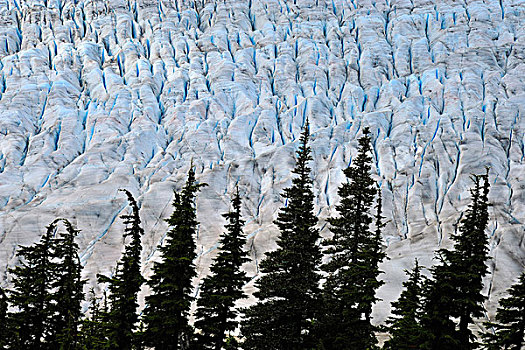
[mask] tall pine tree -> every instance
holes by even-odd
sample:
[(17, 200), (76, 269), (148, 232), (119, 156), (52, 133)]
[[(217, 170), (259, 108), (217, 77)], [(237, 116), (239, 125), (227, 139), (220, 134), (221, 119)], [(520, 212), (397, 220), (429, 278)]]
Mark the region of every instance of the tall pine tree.
[(376, 207), (375, 232), (371, 232), (374, 220), (371, 210), (377, 192), (376, 185), (371, 176), (371, 140), (368, 128), (365, 128), (359, 142), (358, 154), (349, 167), (343, 171), (348, 181), (339, 187), (340, 204), (336, 206), (338, 217), (328, 219), (333, 237), (322, 243), (327, 247), (326, 253), (329, 257), (329, 261), (321, 267), (328, 273), (324, 288), (324, 314), (321, 320), (320, 329), (321, 347), (327, 349), (370, 349), (376, 345), (375, 330), (371, 323), (372, 306), (377, 300), (374, 292), (384, 283), (378, 280), (378, 276), (381, 272), (378, 266), (385, 256), (381, 249), (381, 203), (380, 198)]
[(237, 188), (236, 193), (232, 200), (232, 210), (222, 216), (227, 219), (226, 231), (220, 239), (220, 251), (210, 269), (210, 275), (204, 279), (201, 289), (200, 297), (197, 301), (197, 306), (195, 327), (201, 331), (197, 336), (197, 348), (202, 349), (210, 349), (221, 350), (225, 344), (226, 333), (233, 331), (237, 328), (236, 318), (238, 313), (234, 307), (236, 301), (247, 297), (241, 289), (249, 280), (244, 272), (240, 270), (242, 265), (249, 261), (243, 248), (245, 241), (243, 230), (244, 222), (241, 217), (241, 199)]
[(492, 350), (500, 349), (521, 350), (525, 344), (525, 272), (523, 272), (519, 278), (518, 282), (511, 287), (508, 291), (509, 296), (500, 300), (500, 306), (497, 311), (496, 318), (496, 322), (486, 324), (495, 332), (488, 332), (483, 335), (485, 342), (485, 348)]
[(456, 296), (455, 296), (457, 283), (455, 277), (455, 272), (452, 268), (450, 263), (444, 258), (442, 253), (438, 252), (437, 257), (440, 264), (431, 268), (433, 279), (426, 280), (424, 284), (424, 291), (423, 306), (424, 312), (421, 320), (422, 332), (422, 341), (420, 348), (426, 350), (455, 350), (460, 349), (456, 328), (456, 324), (451, 316), (454, 312)]
[(300, 147), (297, 153), (297, 162), (292, 174), (296, 175), (292, 181), (292, 186), (284, 190), (284, 196), (287, 200), (287, 206), (281, 208), (275, 223), (280, 228), (280, 235), (277, 241), (278, 249), (267, 253), (260, 265), (261, 276), (256, 283), (258, 291), (253, 294), (259, 299), (257, 303), (245, 311), (245, 318), (240, 329), (245, 339), (243, 349), (308, 349), (314, 346), (312, 329), (319, 312), (319, 285), (320, 277), (318, 270), (322, 255), (317, 242), (320, 238), (319, 230), (315, 226), (318, 221), (314, 211), (314, 198), (308, 162), (312, 160), (310, 147), (308, 146), (309, 134), (308, 120), (300, 137)]
[(379, 268), (379, 264), (387, 257), (382, 248), (382, 230), (384, 227), (382, 212), (382, 197), (380, 189), (378, 187), (375, 211), (375, 229), (373, 233), (366, 242), (362, 253), (363, 257), (363, 261), (368, 261), (366, 276), (368, 277), (365, 280), (362, 291), (361, 308), (369, 325), (370, 322), (373, 304), (379, 299), (375, 295), (378, 288), (385, 283), (377, 278), (382, 272)]
[[(454, 250), (440, 249), (437, 254), (441, 264), (432, 268), (433, 281), (429, 282), (427, 286), (425, 307), (426, 315), (423, 319), (423, 324), (428, 340), (422, 345), (424, 349), (460, 349), (465, 350), (476, 349), (479, 345), (468, 326), (474, 322), (474, 318), (483, 316), (483, 302), (485, 298), (481, 293), (483, 286), (483, 278), (488, 272), (486, 262), (489, 258), (488, 253), (488, 236), (485, 232), (489, 220), (488, 209), (489, 205), (488, 200), (489, 184), (488, 169), (486, 174), (473, 176), (474, 187), (470, 190), (471, 196), (471, 202), (459, 227), (459, 233), (451, 236), (454, 243)], [(455, 319), (460, 319), (456, 328)]]
[(134, 332), (138, 319), (137, 309), (138, 307), (138, 301), (137, 296), (140, 289), (145, 280), (142, 275), (140, 269), (140, 262), (142, 247), (141, 242), (141, 238), (144, 233), (141, 223), (138, 204), (130, 192), (126, 190), (121, 190), (127, 195), (128, 201), (132, 209), (132, 213), (122, 216), (125, 226), (124, 237), (131, 239), (127, 245), (121, 259), (118, 263), (115, 275), (110, 278), (103, 276), (99, 276), (99, 282), (108, 283), (110, 311), (107, 316), (107, 322), (110, 327), (108, 336), (110, 346), (123, 350), (131, 349), (135, 345)]
[(403, 284), (404, 289), (398, 300), (392, 303), (392, 316), (387, 321), (388, 328), (387, 329), (391, 337), (385, 344), (383, 348), (390, 350), (402, 350), (417, 349), (421, 341), (422, 331), (420, 322), (422, 315), (423, 277), (421, 274), (421, 267), (416, 258), (414, 268), (410, 271), (406, 271), (409, 278)]
[(97, 298), (93, 289), (92, 288), (90, 295), (89, 315), (85, 317), (82, 323), (81, 338), (82, 350), (104, 350), (109, 348), (109, 341), (107, 331), (109, 329), (107, 316), (109, 311), (105, 290), (102, 298)]
[(17, 256), (20, 262), (18, 266), (9, 270), (12, 277), (12, 288), (9, 292), (9, 301), (14, 310), (9, 316), (8, 320), (13, 334), (11, 349), (52, 349), (51, 344), (54, 337), (52, 333), (52, 319), (53, 311), (52, 304), (51, 283), (54, 277), (55, 266), (52, 261), (53, 257), (52, 250), (53, 238), (56, 228), (56, 220), (46, 228), (46, 231), (39, 241), (31, 246), (20, 247), (17, 252)]
[(192, 280), (196, 275), (194, 261), (196, 257), (196, 248), (195, 239), (198, 223), (196, 217), (195, 197), (198, 191), (205, 184), (197, 184), (194, 170), (192, 165), (185, 185), (180, 193), (175, 192), (175, 197), (173, 203), (174, 210), (171, 216), (167, 221), (170, 228), (163, 244), (159, 249), (161, 254), (160, 261), (154, 263), (151, 279), (147, 282), (151, 290), (151, 294), (146, 297), (146, 307), (144, 311), (145, 337), (146, 345), (151, 346), (158, 350), (171, 349), (187, 349), (193, 336), (193, 331), (188, 320), (191, 303), (194, 299), (192, 295), (193, 288)]
[(460, 272), (457, 277), (459, 298), (453, 316), (459, 317), (459, 338), (462, 349), (474, 349), (478, 347), (475, 336), (467, 326), (474, 323), (474, 317), (484, 317), (483, 301), (487, 298), (481, 294), (483, 287), (483, 277), (489, 272), (486, 263), (489, 258), (489, 237), (485, 231), (489, 221), (488, 206), (489, 181), (487, 168), (487, 174), (473, 177), (474, 187), (471, 191), (472, 201), (470, 208), (466, 211), (466, 216), (460, 227), (460, 234), (451, 236), (455, 243), (453, 252), (449, 253), (445, 252), (452, 266)]
[(79, 232), (67, 219), (59, 219), (63, 221), (66, 231), (54, 239), (54, 246), (53, 253), (55, 260), (55, 265), (56, 270), (51, 283), (53, 297), (52, 333), (56, 335), (53, 342), (56, 349), (66, 350), (79, 349), (79, 329), (81, 313), (81, 303), (84, 298), (83, 289), (85, 282), (81, 278), (82, 266), (78, 254), (78, 246), (75, 239)]

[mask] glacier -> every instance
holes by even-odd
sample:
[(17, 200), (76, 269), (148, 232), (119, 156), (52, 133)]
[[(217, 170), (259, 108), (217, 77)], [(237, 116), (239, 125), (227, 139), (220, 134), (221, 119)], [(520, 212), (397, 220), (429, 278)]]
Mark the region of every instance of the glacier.
[[(383, 243), (390, 259), (382, 263), (384, 286), (377, 292), (381, 300), (373, 310), (378, 324), (390, 313), (390, 302), (399, 296), (405, 268), (410, 268), (415, 257), (430, 268), (435, 248), (452, 246), (449, 238), (469, 202), (470, 175), (483, 173), (488, 166), (491, 181), (489, 234), (491, 238), (490, 275), (485, 279), (486, 311), (493, 315), (497, 302), (525, 266), (525, 0), (243, 0), (0, 0), (0, 282), (7, 285), (7, 267), (16, 263), (16, 247), (33, 243), (55, 217), (67, 217), (80, 228), (79, 243), (86, 276), (93, 284), (97, 273), (110, 273), (123, 248), (121, 215), (129, 209), (119, 188), (129, 189), (138, 199), (145, 231), (142, 269), (147, 276), (165, 234), (174, 190), (181, 187), (191, 163), (196, 167), (198, 180), (207, 184), (198, 197), (198, 281), (206, 274), (225, 220), (219, 215), (227, 210), (232, 189), (238, 184), (244, 200), (243, 212), (252, 262), (245, 266), (250, 276), (256, 276), (258, 263), (265, 252), (274, 249), (278, 232), (272, 222), (284, 201), (281, 190), (290, 184), (298, 136), (307, 117), (311, 125), (316, 206), (324, 235), (328, 234), (325, 219), (336, 212), (337, 188), (344, 179), (342, 169), (350, 164), (365, 125), (372, 130), (376, 179), (381, 189), (387, 221)], [(253, 292), (253, 281), (245, 289)]]

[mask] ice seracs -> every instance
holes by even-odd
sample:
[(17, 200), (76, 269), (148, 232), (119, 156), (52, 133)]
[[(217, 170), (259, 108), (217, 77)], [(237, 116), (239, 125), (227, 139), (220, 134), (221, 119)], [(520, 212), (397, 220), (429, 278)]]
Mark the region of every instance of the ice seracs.
[(417, 256), (423, 266), (430, 266), (434, 248), (450, 244), (449, 237), (468, 201), (469, 176), (490, 167), (491, 197), (492, 272), (486, 282), (489, 312), (523, 266), (525, 206), (524, 201), (525, 84), (522, 77), (525, 70), (525, 13), (523, 0), (471, 2), (462, 3), (417, 1), (174, 1), (74, 1), (0, 0), (0, 279), (5, 278), (5, 266), (13, 264), (15, 247), (33, 242), (55, 216), (70, 218), (82, 231), (79, 238), (88, 277), (107, 272), (120, 255), (122, 224), (116, 219), (125, 207), (116, 189), (127, 188), (138, 198), (145, 230), (144, 268), (147, 272), (167, 226), (163, 220), (170, 215), (171, 188), (179, 188), (193, 158), (199, 180), (209, 184), (198, 199), (200, 225), (198, 241), (200, 277), (205, 275), (223, 224), (220, 214), (227, 210), (230, 191), (237, 182), (245, 197), (243, 210), (253, 262), (248, 271), (253, 276), (259, 257), (273, 247), (277, 230), (271, 223), (283, 201), (279, 192), (289, 184), (298, 135), (307, 116), (311, 122), (314, 184), (320, 218), (333, 215), (343, 168), (351, 162), (364, 125), (372, 130), (377, 179), (383, 195), (385, 215), (392, 218), (385, 230), (385, 245), (391, 260), (384, 263), (386, 285), (378, 293), (383, 300), (374, 310), (378, 321), (389, 315), (389, 302), (399, 296), (404, 271)]

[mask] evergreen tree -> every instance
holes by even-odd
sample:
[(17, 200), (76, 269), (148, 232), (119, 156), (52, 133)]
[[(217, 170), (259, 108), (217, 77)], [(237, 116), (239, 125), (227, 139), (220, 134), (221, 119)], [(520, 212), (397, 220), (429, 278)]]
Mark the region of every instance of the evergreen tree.
[[(78, 255), (78, 246), (74, 240), (79, 231), (74, 228), (69, 221), (62, 219), (56, 219), (48, 227), (38, 243), (28, 247), (21, 247), (17, 253), (21, 264), (9, 271), (13, 276), (13, 289), (9, 294), (9, 299), (14, 309), (13, 313), (9, 315), (9, 322), (12, 326), (12, 343), (9, 348), (18, 349), (79, 349), (78, 338), (78, 329), (81, 312), (80, 304), (83, 299), (83, 290), (84, 281), (80, 279), (81, 267)], [(63, 221), (67, 231), (55, 237), (55, 232), (59, 221)]]
[(8, 303), (7, 296), (5, 293), (4, 289), (0, 287), (0, 349), (4, 349), (9, 343), (10, 332), (9, 332), (7, 312), (8, 310)]
[(249, 281), (244, 272), (240, 270), (242, 264), (249, 261), (243, 249), (245, 242), (243, 227), (244, 222), (241, 218), (241, 200), (237, 189), (236, 193), (232, 200), (232, 210), (222, 216), (229, 220), (225, 227), (227, 232), (223, 234), (220, 240), (221, 250), (210, 268), (210, 275), (204, 279), (201, 290), (201, 295), (197, 302), (197, 308), (195, 327), (201, 331), (197, 338), (197, 344), (199, 348), (221, 350), (225, 344), (226, 333), (235, 330), (237, 326), (236, 318), (238, 314), (234, 307), (235, 301), (247, 297), (242, 290), (243, 285)]
[(240, 344), (237, 339), (233, 336), (228, 336), (225, 342), (225, 344), (223, 349), (226, 350), (236, 350), (240, 349)]
[(91, 294), (89, 312), (89, 316), (84, 319), (82, 323), (81, 342), (83, 350), (103, 350), (109, 348), (108, 343), (107, 331), (109, 327), (107, 323), (107, 317), (109, 310), (107, 302), (106, 291), (102, 299), (97, 298), (93, 290), (91, 290)]
[(79, 329), (81, 313), (81, 303), (84, 298), (83, 289), (85, 282), (81, 278), (81, 272), (82, 268), (78, 254), (78, 246), (74, 239), (80, 231), (76, 230), (70, 222), (65, 219), (61, 219), (67, 231), (54, 240), (53, 256), (56, 261), (54, 265), (56, 269), (51, 283), (53, 304), (52, 326), (53, 342), (55, 348), (63, 350), (79, 349)]
[(140, 225), (141, 223), (138, 204), (130, 192), (126, 190), (120, 190), (126, 194), (132, 210), (131, 214), (123, 215), (122, 218), (126, 227), (124, 235), (125, 238), (130, 238), (130, 242), (126, 246), (122, 257), (117, 266), (116, 272), (114, 276), (110, 278), (103, 276), (99, 276), (99, 282), (108, 283), (110, 311), (107, 315), (107, 322), (110, 327), (108, 335), (110, 346), (123, 350), (131, 349), (134, 345), (134, 332), (138, 318), (137, 310), (138, 306), (137, 296), (140, 289), (145, 280), (142, 275), (140, 269), (140, 262), (142, 247), (141, 242), (141, 238), (144, 232)]
[(135, 350), (140, 350), (145, 349), (145, 336), (144, 338), (145, 332), (145, 325), (143, 320), (140, 320), (138, 327), (138, 329), (135, 334)]
[(417, 349), (421, 341), (422, 331), (420, 322), (422, 315), (423, 277), (421, 274), (421, 267), (416, 258), (414, 268), (410, 271), (406, 270), (409, 279), (403, 283), (404, 290), (398, 300), (392, 303), (392, 314), (394, 315), (387, 320), (387, 330), (392, 338), (385, 343), (383, 348), (391, 350), (400, 350)]
[(497, 311), (495, 323), (488, 323), (487, 326), (494, 329), (494, 333), (488, 332), (483, 335), (485, 342), (485, 347), (491, 350), (502, 349), (521, 350), (525, 344), (525, 272), (523, 272), (520, 277), (518, 282), (511, 287), (508, 291), (509, 297), (500, 300), (500, 306)]
[(350, 166), (343, 171), (348, 180), (339, 187), (340, 204), (336, 206), (338, 217), (328, 219), (333, 237), (322, 243), (328, 247), (326, 251), (330, 259), (322, 267), (328, 274), (324, 287), (324, 313), (320, 326), (321, 347), (325, 349), (367, 349), (374, 348), (376, 343), (375, 330), (371, 323), (372, 306), (377, 300), (374, 292), (384, 283), (378, 280), (378, 276), (381, 272), (378, 266), (385, 256), (381, 249), (381, 201), (379, 197), (376, 208), (375, 232), (370, 231), (374, 218), (370, 212), (377, 190), (371, 175), (371, 140), (368, 128), (364, 128), (364, 136), (360, 138), (358, 154)]
[(192, 279), (196, 276), (195, 267), (193, 262), (196, 257), (196, 247), (194, 238), (196, 234), (197, 226), (195, 200), (196, 194), (204, 184), (197, 184), (193, 167), (191, 166), (186, 183), (180, 194), (176, 192), (173, 204), (174, 210), (171, 216), (167, 221), (170, 227), (163, 246), (159, 247), (160, 261), (154, 263), (152, 278), (147, 282), (151, 290), (151, 294), (146, 297), (146, 307), (144, 311), (145, 337), (146, 345), (151, 346), (158, 350), (171, 349), (186, 349), (193, 335), (188, 319), (191, 302), (195, 299), (192, 295)]
[(433, 280), (427, 280), (424, 284), (424, 298), (423, 305), (424, 313), (421, 320), (422, 330), (422, 343), (419, 348), (426, 350), (456, 350), (460, 348), (455, 322), (452, 320), (450, 315), (454, 313), (456, 286), (455, 274), (449, 262), (443, 258), (442, 252), (438, 252), (437, 257), (441, 264), (431, 268)]
[[(453, 250), (440, 249), (438, 254), (441, 264), (432, 268), (433, 281), (428, 283), (426, 292), (427, 298), (425, 305), (426, 315), (423, 319), (423, 324), (428, 340), (423, 344), (423, 348), (440, 350), (453, 349), (471, 350), (477, 348), (476, 338), (468, 328), (469, 324), (474, 323), (473, 318), (483, 316), (483, 302), (485, 298), (481, 293), (483, 286), (482, 278), (488, 273), (486, 262), (489, 258), (488, 253), (488, 236), (484, 233), (488, 222), (488, 202), (489, 184), (488, 172), (484, 175), (472, 176), (474, 186), (471, 190), (471, 202), (459, 227), (459, 233), (451, 235), (455, 245)], [(459, 319), (458, 328), (454, 322), (453, 318)]]
[(483, 277), (489, 272), (485, 262), (489, 259), (489, 238), (485, 231), (489, 221), (488, 206), (489, 181), (487, 168), (487, 174), (473, 177), (474, 187), (471, 191), (472, 202), (466, 213), (466, 217), (460, 226), (460, 234), (451, 236), (455, 243), (453, 252), (444, 251), (456, 272), (461, 271), (456, 278), (458, 287), (457, 292), (459, 296), (455, 311), (452, 316), (459, 317), (459, 338), (462, 349), (473, 349), (477, 348), (476, 338), (468, 328), (469, 324), (474, 324), (473, 318), (484, 316), (483, 302), (487, 298), (481, 294), (483, 287)]
[(9, 301), (14, 310), (9, 316), (8, 321), (11, 327), (13, 334), (11, 349), (52, 349), (50, 343), (53, 337), (51, 323), (53, 311), (52, 304), (51, 284), (55, 269), (52, 252), (52, 241), (56, 226), (56, 220), (49, 225), (39, 241), (31, 246), (23, 246), (18, 249), (17, 254), (19, 265), (9, 270), (12, 277), (12, 288), (9, 292)]
[(319, 286), (320, 276), (317, 270), (321, 262), (322, 255), (319, 247), (316, 243), (320, 237), (319, 231), (315, 226), (318, 221), (314, 211), (314, 198), (308, 162), (312, 160), (310, 147), (308, 146), (309, 134), (308, 120), (300, 137), (300, 147), (297, 153), (297, 162), (293, 172), (296, 176), (292, 181), (292, 186), (284, 190), (288, 205), (281, 209), (275, 222), (281, 231), (277, 241), (278, 249), (267, 254), (260, 265), (261, 276), (256, 283), (258, 291), (253, 294), (259, 299), (256, 304), (245, 310), (245, 318), (240, 328), (245, 339), (243, 349), (306, 349), (314, 347), (314, 339), (312, 335), (312, 329), (319, 312)]
[(363, 312), (366, 320), (370, 324), (372, 309), (373, 304), (379, 299), (375, 297), (375, 291), (385, 283), (377, 278), (382, 272), (379, 268), (379, 264), (387, 257), (385, 252), (382, 249), (382, 237), (381, 232), (385, 225), (383, 222), (384, 217), (382, 215), (382, 197), (380, 189), (378, 189), (375, 210), (375, 231), (365, 243), (364, 248), (362, 253), (363, 261), (367, 261), (368, 265), (364, 267), (368, 270), (367, 271), (364, 276), (366, 276), (362, 290), (362, 298), (360, 302), (360, 308)]

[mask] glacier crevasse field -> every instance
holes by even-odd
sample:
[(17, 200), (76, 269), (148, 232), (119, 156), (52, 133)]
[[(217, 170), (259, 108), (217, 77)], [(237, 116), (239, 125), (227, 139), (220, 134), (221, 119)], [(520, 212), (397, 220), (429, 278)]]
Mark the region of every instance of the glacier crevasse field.
[[(55, 217), (69, 218), (82, 230), (79, 239), (86, 276), (94, 280), (95, 273), (109, 273), (123, 248), (121, 214), (128, 210), (126, 200), (117, 188), (128, 188), (138, 199), (145, 231), (142, 269), (147, 275), (167, 228), (163, 219), (171, 214), (172, 189), (181, 188), (191, 161), (196, 166), (198, 180), (209, 184), (198, 197), (199, 234), (197, 239), (199, 279), (206, 274), (225, 220), (219, 215), (228, 209), (231, 192), (237, 182), (244, 198), (243, 211), (252, 263), (245, 265), (250, 276), (254, 276), (263, 253), (276, 247), (277, 228), (271, 223), (284, 200), (279, 193), (290, 183), (298, 137), (306, 117), (311, 121), (313, 160), (311, 164), (319, 218), (335, 215), (338, 185), (345, 179), (341, 170), (350, 164), (365, 125), (372, 131), (377, 180), (381, 188), (388, 223), (384, 231), (384, 245), (390, 259), (382, 264), (386, 284), (377, 292), (382, 301), (373, 309), (377, 323), (389, 315), (389, 302), (398, 298), (405, 272), (416, 256), (428, 268), (434, 263), (433, 250), (452, 245), (449, 239), (469, 201), (470, 175), (482, 173), (489, 167), (491, 180), (489, 233), (491, 240), (490, 273), (486, 280), (487, 310), (492, 314), (498, 301), (525, 265), (525, 0), (445, 0), (317, 0), (172, 1), (76, 0), (0, 0), (0, 279), (6, 283), (6, 267), (16, 263), (16, 247), (33, 243)], [(324, 220), (320, 220), (324, 235), (328, 233)], [(245, 289), (253, 291), (253, 281)]]

